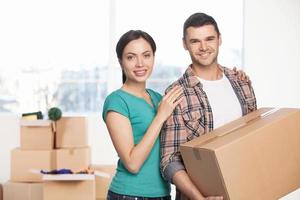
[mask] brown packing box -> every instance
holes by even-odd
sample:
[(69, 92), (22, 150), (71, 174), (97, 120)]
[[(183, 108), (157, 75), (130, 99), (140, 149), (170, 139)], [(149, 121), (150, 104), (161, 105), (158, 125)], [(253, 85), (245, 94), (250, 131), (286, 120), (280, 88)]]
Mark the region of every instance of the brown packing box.
[(41, 170), (39, 169), (47, 170), (51, 170), (55, 169), (55, 164), (54, 157), (55, 159), (54, 151), (52, 150), (21, 150), (20, 148), (16, 148), (11, 151), (11, 181), (22, 182), (41, 182), (41, 178), (40, 175), (32, 173), (31, 170)]
[(55, 150), (56, 160), (56, 169), (60, 169), (65, 168), (75, 171), (86, 169), (89, 167), (91, 158), (90, 148), (89, 147), (85, 147), (85, 148), (62, 149), (57, 149)]
[(6, 182), (3, 186), (3, 200), (42, 200), (43, 196), (43, 184), (41, 183), (22, 183), (10, 182)]
[(84, 181), (46, 181), (44, 182), (43, 193), (43, 200), (94, 200), (96, 199), (95, 194), (95, 180), (86, 180)]
[(54, 148), (54, 134), (52, 130), (52, 124), (50, 120), (20, 120), (20, 145), (21, 149), (34, 150), (50, 150)]
[(84, 147), (88, 145), (87, 128), (87, 121), (85, 117), (62, 117), (61, 119), (56, 122), (56, 147), (59, 148), (69, 148)]
[(112, 179), (114, 175), (116, 170), (116, 166), (114, 165), (92, 165), (91, 168), (95, 170), (96, 175), (95, 179), (96, 185), (96, 200), (104, 200), (106, 199), (108, 190)]
[(270, 200), (277, 199), (300, 187), (300, 110), (284, 108), (282, 109), (272, 109), (262, 108), (226, 125), (219, 128), (210, 133), (195, 139), (182, 145), (180, 149), (182, 154), (187, 171), (193, 181), (205, 196), (214, 195), (223, 195), (225, 199), (238, 200)]
[(18, 148), (11, 151), (11, 180), (18, 182), (42, 182), (40, 174), (32, 173), (32, 170), (40, 170), (42, 169), (47, 171), (55, 169), (59, 169), (66, 168), (76, 171), (88, 168), (90, 164), (90, 147), (84, 148), (67, 149), (47, 150), (22, 150)]

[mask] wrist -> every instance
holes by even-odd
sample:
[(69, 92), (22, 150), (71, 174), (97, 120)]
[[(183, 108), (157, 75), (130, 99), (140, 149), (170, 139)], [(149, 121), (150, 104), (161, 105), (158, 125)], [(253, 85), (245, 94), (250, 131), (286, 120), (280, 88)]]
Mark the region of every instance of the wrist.
[(158, 112), (155, 117), (155, 118), (157, 121), (158, 122), (160, 123), (158, 124), (163, 124), (164, 123), (166, 119), (164, 118), (163, 114), (161, 114)]
[(201, 196), (201, 192), (199, 195), (199, 193), (195, 195), (195, 199), (200, 200), (206, 200), (206, 199), (202, 194)]

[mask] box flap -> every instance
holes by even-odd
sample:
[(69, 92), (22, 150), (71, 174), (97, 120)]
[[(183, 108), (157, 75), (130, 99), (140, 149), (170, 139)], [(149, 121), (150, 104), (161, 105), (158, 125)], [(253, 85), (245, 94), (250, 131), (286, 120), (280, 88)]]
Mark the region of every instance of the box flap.
[(77, 181), (90, 180), (94, 180), (95, 178), (96, 177), (92, 174), (68, 174), (54, 175), (50, 175), (46, 174), (42, 176), (42, 180), (47, 181)]
[(192, 147), (190, 148), (201, 146), (212, 141), (219, 137), (221, 137), (239, 129), (263, 117), (265, 117), (272, 113), (277, 111), (279, 109), (275, 108), (261, 108), (248, 114), (247, 115), (240, 118), (224, 125), (214, 130), (208, 134), (203, 135), (188, 142), (181, 145), (183, 147)]
[(46, 126), (50, 126), (52, 122), (51, 120), (22, 120), (21, 118), (20, 122), (20, 126), (26, 126), (35, 127)]

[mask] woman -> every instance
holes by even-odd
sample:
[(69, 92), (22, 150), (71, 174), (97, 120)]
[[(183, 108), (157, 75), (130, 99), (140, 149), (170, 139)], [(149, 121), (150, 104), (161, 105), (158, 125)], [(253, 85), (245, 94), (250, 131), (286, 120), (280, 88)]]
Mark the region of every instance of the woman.
[(156, 44), (150, 35), (140, 30), (135, 31), (131, 30), (124, 34), (117, 43), (116, 50), (117, 54), (123, 73), (123, 86), (119, 89), (111, 93), (105, 100), (103, 111), (103, 117), (115, 148), (120, 158), (118, 162), (117, 170), (111, 184), (107, 199), (143, 199), (147, 198), (152, 199), (170, 199), (170, 186), (161, 176), (159, 168), (160, 156), (160, 142), (158, 137), (162, 126), (164, 122), (171, 114), (174, 108), (180, 103), (182, 91), (179, 87), (175, 88), (163, 97), (158, 93), (150, 89), (146, 89), (146, 81), (151, 74), (154, 63), (154, 57), (156, 49)]
[[(105, 101), (102, 114), (114, 146), (120, 158), (118, 162), (116, 173), (112, 181), (108, 194), (107, 199), (141, 200), (152, 199), (170, 200), (170, 186), (161, 176), (159, 168), (160, 158), (160, 142), (158, 137), (162, 126), (164, 122), (171, 114), (174, 108), (180, 103), (182, 94), (182, 89), (178, 87), (174, 88), (167, 94), (163, 97), (158, 93), (150, 89), (146, 89), (146, 81), (149, 77), (153, 69), (156, 44), (150, 35), (140, 30), (131, 30), (124, 34), (119, 40), (116, 47), (117, 56), (123, 72), (123, 86), (109, 95)], [(237, 71), (239, 77), (243, 79), (248, 77), (241, 71)]]

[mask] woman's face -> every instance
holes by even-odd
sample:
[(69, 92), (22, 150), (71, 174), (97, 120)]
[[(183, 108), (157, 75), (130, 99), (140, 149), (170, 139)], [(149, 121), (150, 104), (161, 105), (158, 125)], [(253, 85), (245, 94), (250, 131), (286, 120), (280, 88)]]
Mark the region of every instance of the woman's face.
[(122, 56), (122, 60), (120, 62), (122, 68), (126, 76), (126, 83), (127, 81), (134, 82), (145, 82), (151, 74), (153, 69), (154, 61), (154, 57), (152, 49), (150, 45), (145, 39), (141, 38), (138, 39), (134, 40), (133, 40), (126, 45), (123, 52)]

